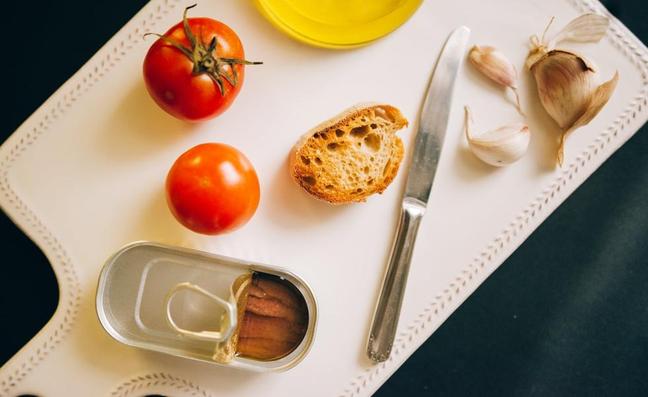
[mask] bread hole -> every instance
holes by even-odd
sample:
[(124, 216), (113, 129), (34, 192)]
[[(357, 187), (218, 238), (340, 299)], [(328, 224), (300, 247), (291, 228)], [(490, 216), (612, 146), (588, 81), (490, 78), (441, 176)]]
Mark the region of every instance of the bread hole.
[(368, 168), (370, 167), (366, 166), (363, 168), (363, 172), (366, 174), (369, 174), (370, 169)]
[(335, 132), (336, 136), (338, 137), (342, 137), (345, 133), (344, 131), (340, 129), (336, 129)]
[(363, 189), (362, 188), (358, 188), (354, 191), (357, 193), (362, 193), (363, 191)]
[(339, 144), (334, 142), (327, 144), (327, 150), (332, 151), (336, 151), (339, 146)]
[(371, 123), (370, 126), (371, 129), (375, 129), (377, 128), (377, 124), (375, 123)]
[(370, 158), (370, 162), (374, 162), (375, 160), (375, 159), (372, 155)]
[(389, 160), (387, 161), (383, 170), (383, 176), (385, 176), (387, 174), (388, 170), (390, 167), (391, 163), (391, 159), (387, 159)]
[(302, 182), (306, 185), (311, 186), (315, 185), (316, 181), (315, 177), (309, 175), (307, 176), (302, 176), (301, 178)]
[(364, 142), (367, 147), (372, 151), (377, 153), (380, 149), (381, 143), (381, 139), (379, 135), (373, 133), (368, 135), (364, 138)]
[(318, 157), (317, 156), (314, 160), (317, 165), (321, 165), (322, 164), (322, 160)]
[(361, 138), (368, 134), (370, 131), (368, 126), (364, 125), (356, 127), (355, 127), (351, 129), (350, 135), (355, 138)]
[(304, 165), (309, 165), (310, 163), (310, 159), (304, 156), (301, 156), (301, 160)]
[(327, 184), (325, 187), (325, 189), (330, 190), (331, 190), (335, 187), (331, 184)]
[(374, 179), (370, 179), (367, 181), (367, 185), (372, 185), (374, 183)]
[(328, 135), (327, 134), (323, 132), (322, 134), (321, 132), (319, 137), (325, 140), (329, 139), (328, 138)]

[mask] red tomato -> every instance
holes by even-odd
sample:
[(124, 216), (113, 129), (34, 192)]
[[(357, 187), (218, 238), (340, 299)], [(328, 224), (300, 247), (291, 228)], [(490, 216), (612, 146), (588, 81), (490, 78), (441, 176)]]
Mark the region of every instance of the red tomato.
[(213, 235), (231, 231), (236, 229), (248, 222), (255, 212), (259, 202), (260, 190), (257, 175), (252, 165), (246, 157), (236, 149), (228, 145), (216, 143), (208, 143), (196, 146), (182, 154), (175, 162), (168, 173), (166, 181), (166, 194), (168, 206), (177, 220), (188, 228), (198, 233)]
[(230, 106), (241, 89), (244, 78), (244, 64), (259, 64), (244, 60), (244, 52), (241, 41), (235, 32), (225, 24), (209, 18), (186, 18), (187, 10), (194, 6), (186, 8), (183, 21), (172, 27), (151, 46), (145, 58), (143, 68), (144, 78), (148, 92), (158, 105), (170, 114), (182, 120), (191, 121), (200, 121), (218, 116)]

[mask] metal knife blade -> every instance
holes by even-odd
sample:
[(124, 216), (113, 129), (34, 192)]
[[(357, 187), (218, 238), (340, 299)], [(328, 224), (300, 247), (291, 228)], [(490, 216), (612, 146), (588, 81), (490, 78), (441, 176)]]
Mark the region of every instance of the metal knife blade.
[(467, 27), (463, 26), (453, 31), (447, 40), (435, 68), (420, 114), (418, 131), (414, 144), (414, 150), (405, 189), (404, 198), (411, 197), (425, 204), (427, 203), (436, 172), (442, 146), (446, 133), (452, 100), (452, 93), (458, 71), (465, 56), (466, 47), (471, 32)]
[(387, 360), (391, 352), (399, 318), (413, 250), (419, 225), (424, 214), (436, 171), (443, 142), (446, 134), (455, 80), (466, 51), (470, 30), (465, 27), (460, 27), (451, 33), (439, 57), (422, 107), (412, 161), (409, 167), (409, 173), (402, 203), (400, 216), (380, 294), (373, 318), (367, 346), (367, 355), (373, 362), (381, 362)]

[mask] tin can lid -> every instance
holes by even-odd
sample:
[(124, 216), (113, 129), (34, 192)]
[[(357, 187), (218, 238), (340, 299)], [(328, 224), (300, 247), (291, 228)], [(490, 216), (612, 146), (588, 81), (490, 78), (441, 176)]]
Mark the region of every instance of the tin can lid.
[[(180, 335), (187, 338), (217, 342), (226, 342), (232, 335), (237, 325), (237, 309), (235, 295), (233, 291), (227, 299), (214, 294), (195, 284), (187, 282), (181, 282), (172, 287), (166, 296), (164, 305), (165, 309), (166, 320), (170, 327)], [(173, 301), (183, 292), (191, 292), (203, 296), (211, 301), (224, 310), (220, 317), (219, 326), (218, 330), (193, 330), (184, 328), (176, 322), (177, 311), (173, 311)], [(206, 312), (208, 313), (199, 313), (200, 318), (211, 317), (214, 313)]]

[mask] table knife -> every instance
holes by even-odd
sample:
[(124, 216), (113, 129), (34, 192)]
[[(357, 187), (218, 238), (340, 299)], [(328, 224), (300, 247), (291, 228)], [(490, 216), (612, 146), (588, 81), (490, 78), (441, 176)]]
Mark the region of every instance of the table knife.
[(382, 362), (389, 359), (397, 327), (411, 259), (418, 229), (426, 208), (439, 160), (447, 128), (456, 76), (465, 56), (470, 30), (463, 26), (453, 31), (448, 38), (439, 57), (421, 109), (414, 147), (401, 207), (400, 216), (380, 294), (374, 314), (367, 345), (367, 355), (374, 362)]

